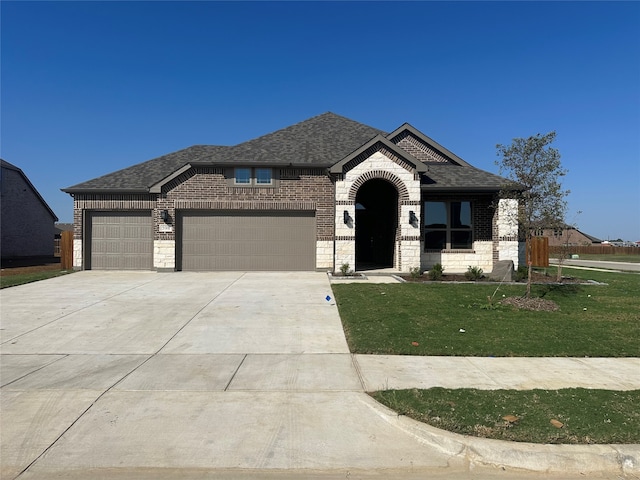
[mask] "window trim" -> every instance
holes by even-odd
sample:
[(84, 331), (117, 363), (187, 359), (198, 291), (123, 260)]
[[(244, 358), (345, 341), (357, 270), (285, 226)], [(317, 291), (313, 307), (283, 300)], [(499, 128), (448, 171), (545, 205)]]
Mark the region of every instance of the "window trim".
[[(465, 251), (473, 251), (474, 238), (473, 217), (474, 206), (472, 200), (446, 200), (433, 199), (429, 200), (423, 200), (423, 206), (424, 218), (422, 224), (422, 229), (424, 245), (424, 252)], [(428, 227), (426, 223), (427, 221), (427, 208), (426, 204), (430, 202), (445, 204), (446, 214), (446, 225), (443, 227)], [(469, 215), (470, 225), (467, 227), (452, 227), (452, 204), (457, 203), (465, 203), (469, 203)], [(445, 232), (445, 237), (444, 246), (441, 248), (434, 248), (427, 245), (427, 232)], [(466, 232), (470, 233), (470, 242), (468, 246), (463, 247), (453, 246), (452, 242), (453, 232)]]
[[(232, 186), (242, 188), (242, 187), (259, 188), (273, 188), (275, 185), (275, 170), (271, 167), (243, 167), (239, 166), (237, 167), (233, 167), (231, 177), (231, 182)], [(258, 182), (257, 170), (269, 171), (269, 183), (262, 183)], [(249, 181), (245, 183), (237, 182), (238, 178), (237, 174), (239, 170), (244, 170), (249, 172)]]
[[(253, 169), (254, 175), (252, 178), (256, 181), (255, 182), (256, 186), (272, 186), (274, 182), (273, 175), (273, 169), (268, 167), (257, 167)], [(257, 172), (261, 170), (264, 171), (268, 171), (269, 175), (269, 181), (267, 182), (260, 182), (259, 180), (260, 178)]]
[[(234, 167), (233, 174), (233, 181), (234, 185), (239, 186), (250, 186), (252, 183), (252, 169), (247, 167)], [(238, 172), (242, 170), (243, 171), (248, 171), (248, 181), (246, 182), (239, 182), (238, 179)]]

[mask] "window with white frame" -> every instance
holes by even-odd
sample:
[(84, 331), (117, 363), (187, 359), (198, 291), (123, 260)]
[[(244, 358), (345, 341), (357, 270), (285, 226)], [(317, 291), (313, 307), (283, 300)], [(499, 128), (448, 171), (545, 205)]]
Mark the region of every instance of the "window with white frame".
[(425, 250), (464, 249), (473, 249), (473, 236), (471, 206), (471, 201), (426, 201), (424, 205), (424, 240)]
[(260, 168), (236, 167), (234, 170), (234, 184), (240, 186), (268, 186), (273, 185), (273, 176), (271, 168)]

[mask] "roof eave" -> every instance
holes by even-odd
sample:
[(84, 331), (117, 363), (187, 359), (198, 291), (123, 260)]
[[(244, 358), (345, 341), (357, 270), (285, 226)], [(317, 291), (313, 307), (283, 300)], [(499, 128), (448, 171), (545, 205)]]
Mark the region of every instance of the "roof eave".
[(461, 193), (497, 193), (501, 191), (501, 189), (496, 187), (457, 187), (435, 186), (421, 185), (421, 191), (428, 192), (445, 192), (450, 193), (454, 192)]
[(69, 188), (61, 189), (62, 192), (72, 195), (81, 193), (94, 194), (98, 193), (103, 194), (146, 194), (150, 193), (149, 188), (128, 188), (120, 189), (116, 188), (82, 187), (75, 188), (71, 187)]

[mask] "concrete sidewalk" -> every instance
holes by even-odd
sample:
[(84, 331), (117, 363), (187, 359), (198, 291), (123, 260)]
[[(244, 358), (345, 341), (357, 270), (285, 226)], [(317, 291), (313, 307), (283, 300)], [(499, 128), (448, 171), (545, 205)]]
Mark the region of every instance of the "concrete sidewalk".
[(624, 474), (640, 476), (640, 446), (558, 446), (519, 444), (459, 436), (401, 417), (372, 400), (365, 392), (382, 388), (443, 387), (518, 388), (581, 386), (626, 390), (640, 388), (639, 359), (551, 359), (424, 357), (351, 355), (348, 351), (337, 311), (326, 275), (313, 273), (269, 274), (254, 273), (158, 274), (147, 272), (84, 272), (0, 291), (2, 310), (0, 377), (1, 386), (0, 477), (27, 479), (70, 478), (242, 478), (258, 476), (262, 478), (367, 478), (372, 475), (387, 478), (495, 478), (513, 478), (523, 471), (560, 475), (588, 473), (612, 479)]

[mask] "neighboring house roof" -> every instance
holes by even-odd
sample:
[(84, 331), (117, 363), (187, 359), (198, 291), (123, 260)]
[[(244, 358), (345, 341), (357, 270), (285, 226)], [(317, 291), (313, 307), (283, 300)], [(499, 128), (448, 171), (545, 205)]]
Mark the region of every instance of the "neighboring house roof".
[(72, 223), (55, 223), (54, 227), (55, 233), (56, 234), (60, 234), (64, 231), (73, 231), (74, 229), (74, 224)]
[(588, 239), (593, 243), (600, 243), (604, 242), (602, 240), (598, 238), (581, 231), (577, 228), (569, 225), (565, 225), (564, 228), (566, 230), (574, 230), (582, 235)]
[[(503, 178), (475, 168), (410, 125), (405, 124), (390, 134), (380, 130), (332, 113), (323, 114), (249, 141), (233, 146), (217, 146), (197, 145), (172, 153), (63, 189), (66, 193), (159, 193), (164, 184), (190, 168), (199, 165), (288, 166), (330, 168), (332, 173), (340, 173), (345, 165), (373, 145), (380, 144), (415, 166), (416, 170), (424, 176), (423, 188), (430, 191), (470, 190), (475, 191), (499, 191), (507, 181)], [(395, 140), (406, 134), (413, 135), (423, 144), (447, 158), (445, 163), (422, 162), (399, 146)]]
[(0, 159), (0, 165), (2, 169), (6, 169), (15, 171), (20, 175), (31, 190), (33, 194), (37, 197), (42, 204), (50, 214), (54, 220), (54, 221), (58, 221), (58, 217), (56, 215), (43, 198), (29, 179), (20, 168), (8, 162), (3, 159)]

